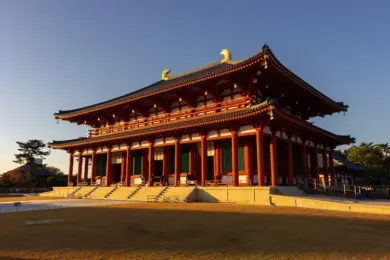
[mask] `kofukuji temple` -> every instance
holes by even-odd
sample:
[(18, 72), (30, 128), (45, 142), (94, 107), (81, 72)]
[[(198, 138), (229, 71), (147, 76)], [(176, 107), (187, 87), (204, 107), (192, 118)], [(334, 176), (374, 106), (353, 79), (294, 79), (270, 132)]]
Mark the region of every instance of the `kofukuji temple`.
[(228, 50), (221, 51), (222, 60), (188, 72), (172, 75), (169, 69), (163, 70), (159, 81), (130, 93), (107, 101), (71, 110), (60, 110), (54, 118), (92, 127), (87, 137), (49, 143), (51, 148), (66, 150), (69, 154), (69, 185), (73, 185), (73, 164), (77, 164), (77, 185), (128, 186), (146, 185), (151, 186), (166, 185), (175, 186), (194, 185), (263, 186), (296, 185), (304, 179), (319, 179), (320, 174), (327, 181), (334, 181), (334, 173), (332, 153), (336, 146), (354, 142), (354, 138), (335, 134), (316, 126), (308, 120), (347, 111), (348, 106), (323, 94), (285, 67), (276, 57), (266, 44), (261, 51), (244, 60), (233, 61)]

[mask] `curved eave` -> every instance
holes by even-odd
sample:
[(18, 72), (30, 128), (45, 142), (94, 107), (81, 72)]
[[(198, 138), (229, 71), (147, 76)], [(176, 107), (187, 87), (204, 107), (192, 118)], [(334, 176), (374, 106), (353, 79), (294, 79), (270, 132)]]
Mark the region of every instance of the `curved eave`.
[(295, 83), (299, 85), (317, 97), (321, 99), (325, 102), (332, 106), (335, 110), (340, 111), (345, 111), (345, 113), (348, 109), (348, 105), (346, 105), (342, 102), (337, 102), (333, 100), (324, 94), (313, 87), (290, 70), (280, 62), (270, 49), (268, 49), (266, 54), (268, 55), (268, 59), (274, 66), (277, 70), (285, 75), (294, 81), (295, 81)]

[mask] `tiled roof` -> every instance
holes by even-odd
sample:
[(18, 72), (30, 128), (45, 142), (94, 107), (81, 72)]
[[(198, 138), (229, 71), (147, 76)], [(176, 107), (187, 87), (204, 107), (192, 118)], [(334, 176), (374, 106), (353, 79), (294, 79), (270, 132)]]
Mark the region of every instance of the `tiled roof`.
[(344, 155), (339, 152), (335, 151), (332, 155), (333, 155), (333, 160), (337, 162), (338, 164), (343, 165), (346, 169), (354, 171), (361, 172), (366, 171), (366, 169), (359, 164), (354, 163), (349, 161)]

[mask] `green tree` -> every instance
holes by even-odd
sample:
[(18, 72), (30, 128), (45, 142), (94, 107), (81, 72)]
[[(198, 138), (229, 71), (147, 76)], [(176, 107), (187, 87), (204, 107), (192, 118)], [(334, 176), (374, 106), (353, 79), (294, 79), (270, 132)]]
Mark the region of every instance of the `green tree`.
[(29, 140), (26, 142), (15, 142), (17, 143), (19, 147), (18, 149), (19, 153), (15, 154), (15, 158), (14, 162), (20, 164), (22, 164), (26, 162), (28, 163), (35, 164), (34, 162), (34, 158), (38, 158), (45, 159), (45, 157), (49, 155), (51, 153), (49, 151), (45, 151), (46, 145), (42, 140), (38, 140), (34, 139), (33, 140)]
[(358, 146), (352, 146), (344, 151), (345, 155), (346, 155), (348, 160), (352, 162), (357, 163), (370, 170), (374, 172), (386, 172), (389, 170), (390, 162), (390, 149), (387, 143), (383, 144), (374, 144), (373, 142), (367, 143), (363, 142)]
[(54, 166), (47, 166), (46, 169), (52, 173), (56, 175), (64, 175), (64, 173), (58, 168)]

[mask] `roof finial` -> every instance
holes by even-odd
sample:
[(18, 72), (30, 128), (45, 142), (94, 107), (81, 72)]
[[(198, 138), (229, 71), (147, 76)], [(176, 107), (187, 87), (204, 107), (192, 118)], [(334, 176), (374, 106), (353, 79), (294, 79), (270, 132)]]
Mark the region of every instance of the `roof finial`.
[(172, 71), (169, 69), (164, 69), (162, 72), (161, 79), (164, 80), (168, 80), (168, 74)]
[(224, 49), (219, 53), (225, 57), (221, 60), (221, 63), (228, 61), (232, 60), (231, 59), (231, 54), (229, 50), (228, 49)]

